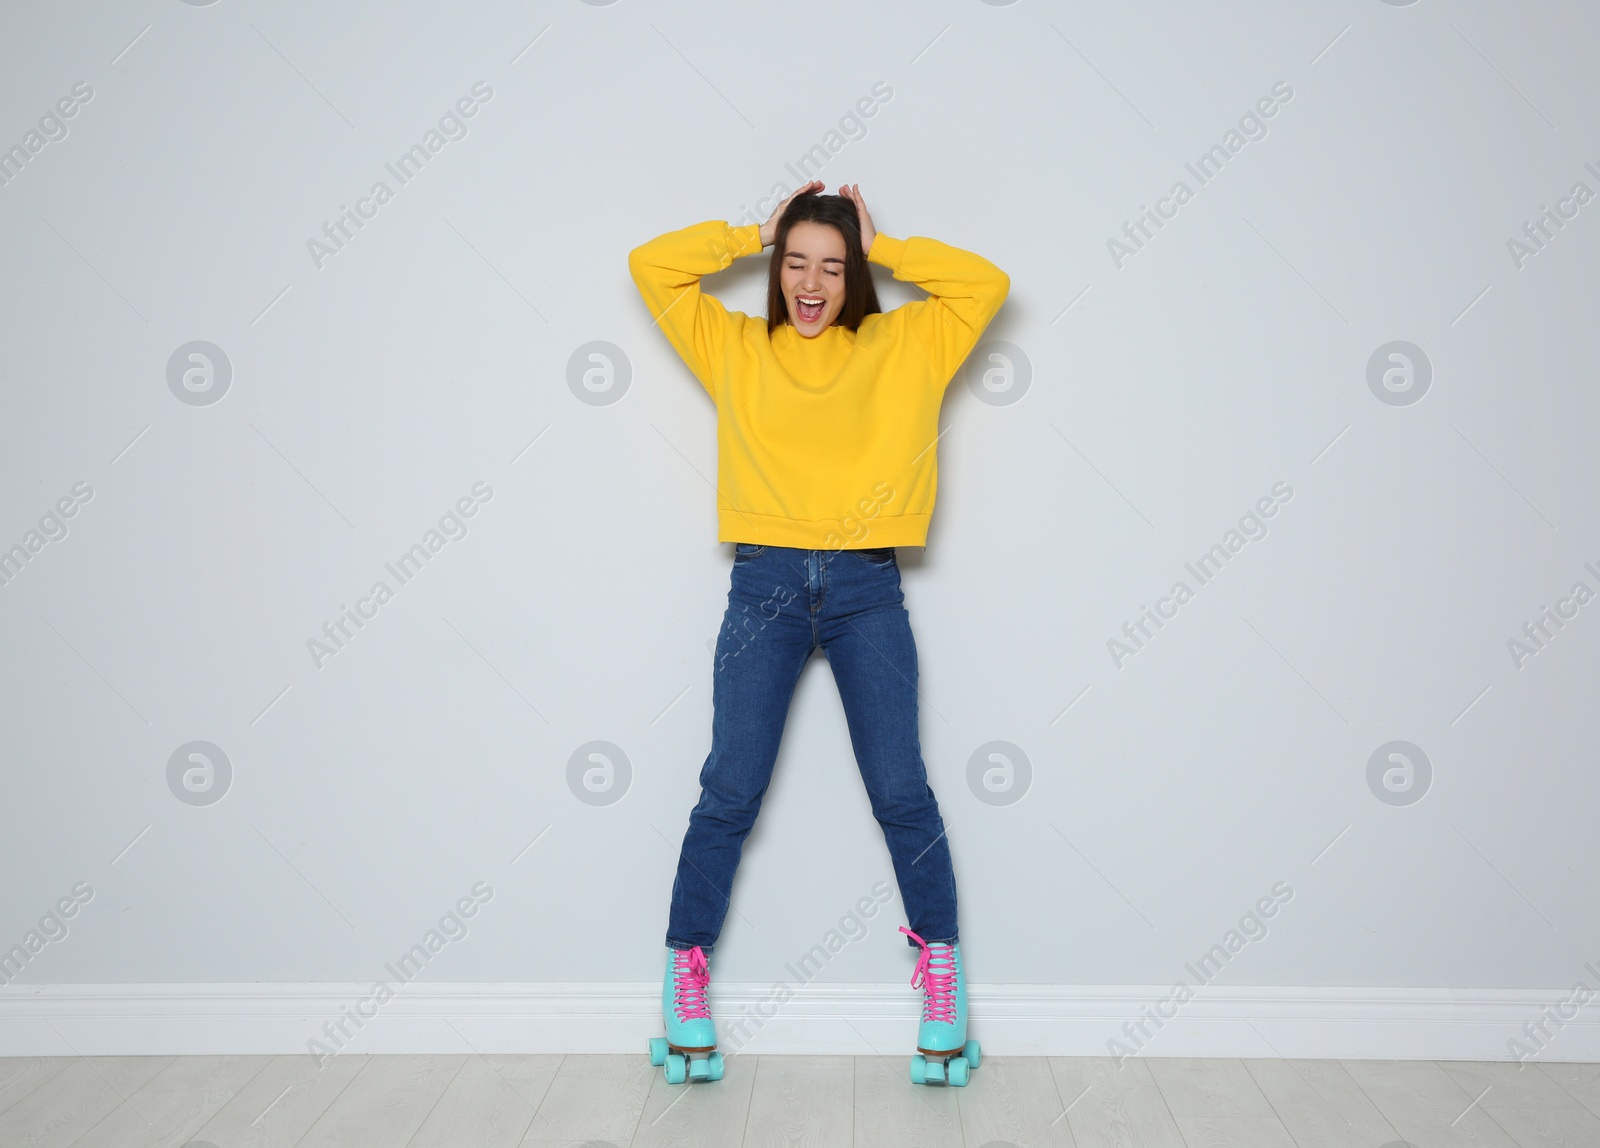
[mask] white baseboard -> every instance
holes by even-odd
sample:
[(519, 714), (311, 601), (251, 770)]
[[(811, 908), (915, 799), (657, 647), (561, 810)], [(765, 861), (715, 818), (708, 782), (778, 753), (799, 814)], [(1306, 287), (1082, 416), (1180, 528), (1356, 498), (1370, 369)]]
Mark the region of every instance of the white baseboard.
[[(12, 985), (0, 989), (0, 1056), (274, 1054), (307, 1052), (315, 1039), (333, 1053), (643, 1053), (648, 1036), (660, 1034), (660, 983), (426, 983), (396, 984), (388, 1001), (374, 1002), (372, 985), (327, 983)], [(1513, 1060), (1507, 1041), (1523, 1040), (1535, 1061), (1600, 1062), (1600, 1024), (1582, 1015), (1553, 1021), (1560, 990), (1517, 990), (1205, 987), (1156, 1028), (1152, 1003), (1170, 998), (1165, 986), (969, 985), (970, 1034), (992, 1055), (1116, 1056), (1107, 1043), (1119, 1039), (1132, 1053), (1143, 1056), (1459, 1060)], [(714, 984), (711, 998), (724, 1052), (910, 1056), (921, 994), (905, 985), (811, 983), (779, 1002), (771, 985)], [(367, 1013), (360, 1028), (346, 1019), (348, 1038), (323, 1032), (324, 1024), (357, 1015), (357, 1001)], [(1523, 1026), (1544, 1021), (1546, 1035), (1528, 1035)], [(1145, 1018), (1147, 1036), (1123, 1030)]]

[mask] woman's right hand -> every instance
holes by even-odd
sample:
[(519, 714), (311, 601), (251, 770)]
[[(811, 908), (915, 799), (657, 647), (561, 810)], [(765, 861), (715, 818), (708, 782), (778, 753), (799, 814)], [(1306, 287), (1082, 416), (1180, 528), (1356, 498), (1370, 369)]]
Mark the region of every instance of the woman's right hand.
[(760, 236), (763, 248), (774, 244), (776, 226), (784, 211), (792, 199), (796, 196), (821, 190), (825, 186), (823, 181), (814, 179), (790, 194), (782, 200), (769, 218), (760, 228)]

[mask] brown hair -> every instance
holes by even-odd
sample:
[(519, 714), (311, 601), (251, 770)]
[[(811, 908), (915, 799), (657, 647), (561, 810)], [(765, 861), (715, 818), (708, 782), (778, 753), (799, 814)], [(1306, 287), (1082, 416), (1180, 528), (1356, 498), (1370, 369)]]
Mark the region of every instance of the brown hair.
[(773, 252), (769, 265), (767, 315), (769, 337), (780, 324), (791, 323), (781, 283), (781, 276), (788, 232), (795, 223), (810, 222), (835, 228), (843, 237), (846, 251), (844, 272), (845, 300), (833, 324), (856, 331), (866, 315), (881, 312), (867, 258), (862, 249), (858, 212), (854, 203), (841, 195), (826, 195), (813, 192), (793, 197), (781, 215), (775, 229)]

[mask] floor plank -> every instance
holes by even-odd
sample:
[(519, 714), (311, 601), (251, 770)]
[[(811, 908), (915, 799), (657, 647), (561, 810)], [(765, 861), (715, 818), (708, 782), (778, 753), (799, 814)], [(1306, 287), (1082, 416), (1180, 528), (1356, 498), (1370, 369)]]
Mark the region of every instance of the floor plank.
[(636, 1054), (577, 1054), (565, 1056), (530, 1124), (524, 1142), (597, 1139), (625, 1144), (633, 1135), (654, 1077), (663, 1071), (651, 1065), (643, 1050)]
[(914, 1085), (909, 1078), (909, 1057), (858, 1056), (853, 1059), (855, 1088), (854, 1138), (857, 1145), (915, 1145), (921, 1148), (964, 1148), (956, 1089)]
[(1593, 1114), (1600, 1115), (1600, 1064), (1584, 1063), (1537, 1063), (1536, 1067)]
[(1277, 1117), (1187, 1117), (1177, 1116), (1175, 1120), (1184, 1138), (1187, 1148), (1297, 1148), (1295, 1141)]
[(273, 1055), (247, 1055), (183, 1056), (175, 1057), (139, 1090), (147, 1093), (173, 1091), (212, 1091), (220, 1089), (236, 1092), (273, 1060)]
[(326, 1058), (319, 1067), (316, 1057), (304, 1054), (277, 1055), (194, 1134), (193, 1139), (229, 1148), (294, 1148), (370, 1059), (367, 1055), (343, 1054)]
[(1439, 1061), (1440, 1068), (1471, 1097), (1482, 1095), (1478, 1105), (1489, 1109), (1506, 1108), (1583, 1108), (1581, 1102), (1535, 1065), (1520, 1065), (1505, 1061)]
[(1262, 1058), (1244, 1060), (1246, 1067), (1300, 1148), (1369, 1148), (1401, 1139), (1398, 1134), (1338, 1061)]
[(519, 1148), (564, 1057), (558, 1055), (537, 1056), (470, 1056), (406, 1148)]
[(296, 1148), (350, 1148), (354, 1145), (406, 1145), (468, 1059), (465, 1055), (373, 1055), (314, 1123)]
[(667, 1084), (662, 1068), (651, 1068), (652, 1084), (629, 1148), (742, 1148), (754, 1079), (757, 1074), (758, 1057), (750, 1054), (724, 1056), (724, 1078), (718, 1082), (687, 1082), (681, 1085)]
[(1600, 1144), (1600, 1119), (1584, 1108), (1498, 1108), (1491, 1111), (1493, 1118), (1521, 1148), (1588, 1148)]
[(765, 1055), (758, 1058), (743, 1148), (853, 1148), (854, 1068), (852, 1057), (783, 1056)]
[(72, 1148), (161, 1148), (189, 1141), (194, 1133), (271, 1062), (272, 1056), (246, 1056), (178, 1057), (74, 1143)]
[(1435, 1148), (1517, 1148), (1514, 1142), (1464, 1088), (1455, 1083), (1436, 1062), (1364, 1060), (1350, 1060), (1341, 1062), (1388, 1122), (1405, 1139)]
[(22, 1097), (42, 1083), (68, 1067), (75, 1058), (68, 1056), (53, 1057), (17, 1057), (0, 1059), (0, 1114), (8, 1109)]
[(1192, 1118), (1276, 1118), (1275, 1112), (1241, 1060), (1226, 1058), (1166, 1058), (1142, 1057), (1175, 1119)]
[(1037, 1057), (1008, 1057), (986, 1056), (971, 1074), (969, 1085), (955, 1090), (966, 1144), (979, 1145), (997, 1141), (1049, 1148), (1075, 1148), (1074, 1137), (1049, 1062)]
[(21, 1098), (0, 1116), (0, 1143), (9, 1148), (65, 1148), (84, 1135), (172, 1061), (173, 1057), (75, 1057), (70, 1064)]
[(1138, 1058), (1080, 1057), (1049, 1057), (1048, 1062), (1066, 1110), (1066, 1121), (1079, 1148), (1187, 1148), (1182, 1134), (1146, 1064)]

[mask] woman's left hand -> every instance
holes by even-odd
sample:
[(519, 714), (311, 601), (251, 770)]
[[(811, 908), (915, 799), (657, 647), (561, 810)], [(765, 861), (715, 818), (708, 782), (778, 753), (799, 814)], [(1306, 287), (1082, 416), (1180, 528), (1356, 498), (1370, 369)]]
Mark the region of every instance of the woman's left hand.
[(864, 202), (858, 185), (840, 185), (839, 194), (852, 201), (857, 209), (863, 254), (870, 252), (876, 232)]

